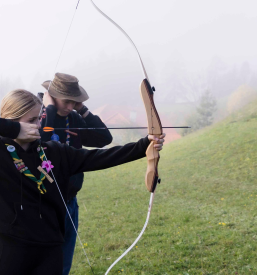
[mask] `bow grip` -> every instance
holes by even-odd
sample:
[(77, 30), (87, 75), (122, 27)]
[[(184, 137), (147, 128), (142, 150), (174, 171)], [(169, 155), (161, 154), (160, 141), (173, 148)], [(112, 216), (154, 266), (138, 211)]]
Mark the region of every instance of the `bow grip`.
[[(142, 99), (143, 100), (147, 116), (148, 126), (148, 133), (157, 137), (161, 137), (159, 136), (162, 135), (162, 125), (157, 111), (154, 103), (153, 96), (153, 91), (148, 80), (144, 79), (141, 83), (140, 87), (140, 91)], [(160, 156), (158, 151), (154, 147), (154, 141), (152, 141), (148, 147), (146, 151), (147, 160), (148, 164), (147, 165), (147, 169), (145, 177), (145, 183), (147, 188), (149, 192), (154, 192), (158, 181), (158, 169), (157, 169)]]
[(146, 151), (147, 161), (147, 169), (145, 177), (145, 181), (146, 187), (147, 188), (149, 192), (154, 192), (155, 189), (159, 178), (158, 175), (158, 168), (157, 170), (159, 160), (160, 158), (159, 152), (154, 148), (154, 141), (152, 141), (148, 147)]

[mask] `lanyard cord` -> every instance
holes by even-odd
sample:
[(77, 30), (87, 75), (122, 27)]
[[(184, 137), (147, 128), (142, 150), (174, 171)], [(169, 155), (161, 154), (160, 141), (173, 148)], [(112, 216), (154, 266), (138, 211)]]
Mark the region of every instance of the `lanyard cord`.
[[(66, 134), (66, 142), (65, 142), (69, 147), (70, 143), (70, 135), (68, 131)], [(69, 130), (69, 120), (68, 115), (65, 120), (66, 130)], [(59, 141), (59, 137), (60, 136), (56, 135), (55, 131), (53, 129), (53, 135), (59, 136), (58, 137), (58, 139), (55, 141)], [(55, 140), (54, 138), (53, 140)]]
[[(44, 173), (41, 172), (40, 177), (39, 179), (36, 178), (25, 164), (20, 158), (18, 155), (14, 146), (10, 146), (9, 144), (5, 144), (7, 148), (7, 149), (11, 156), (13, 160), (15, 165), (19, 172), (24, 174), (27, 177), (36, 183), (39, 191), (41, 194), (45, 194), (47, 192), (45, 187), (43, 183), (46, 177)], [(42, 147), (39, 146), (37, 152), (38, 150), (39, 158), (43, 161), (45, 161), (46, 160), (45, 155), (43, 151)], [(10, 147), (14, 149), (13, 150), (9, 150)], [(43, 169), (44, 169), (46, 173), (46, 169), (42, 168)]]

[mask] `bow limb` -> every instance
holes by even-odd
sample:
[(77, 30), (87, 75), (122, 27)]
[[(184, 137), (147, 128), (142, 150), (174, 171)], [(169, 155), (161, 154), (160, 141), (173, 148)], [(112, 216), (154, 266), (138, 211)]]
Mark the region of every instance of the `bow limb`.
[[(114, 25), (125, 35), (136, 51), (138, 56), (143, 75), (144, 79), (141, 84), (140, 88), (142, 99), (144, 103), (146, 111), (148, 123), (148, 133), (157, 137), (159, 137), (162, 133), (162, 125), (157, 111), (154, 103), (153, 94), (154, 88), (151, 88), (150, 82), (140, 54), (134, 42), (124, 30), (114, 21), (108, 16), (100, 9), (96, 5), (93, 0), (90, 0), (95, 9)], [(154, 142), (151, 142), (146, 152), (148, 163), (146, 175), (145, 179), (145, 183), (147, 188), (149, 192), (154, 192), (156, 185), (158, 181), (158, 173), (157, 168), (159, 159), (159, 155), (158, 151), (154, 149)]]
[(143, 228), (140, 233), (136, 239), (128, 249), (117, 259), (112, 264), (108, 269), (105, 274), (106, 275), (107, 275), (112, 268), (126, 255), (127, 255), (129, 251), (133, 248), (140, 239), (143, 234), (144, 233), (147, 226), (150, 218), (151, 210), (154, 198), (154, 193), (155, 192), (151, 193), (149, 204), (147, 215), (147, 217)]
[(99, 13), (101, 14), (108, 20), (113, 24), (125, 35), (136, 51), (139, 59), (140, 65), (141, 66), (144, 77), (144, 78), (148, 79), (148, 77), (142, 60), (138, 50), (135, 44), (126, 32), (114, 21), (101, 10), (97, 7), (93, 1), (94, 0), (90, 0), (92, 4)]

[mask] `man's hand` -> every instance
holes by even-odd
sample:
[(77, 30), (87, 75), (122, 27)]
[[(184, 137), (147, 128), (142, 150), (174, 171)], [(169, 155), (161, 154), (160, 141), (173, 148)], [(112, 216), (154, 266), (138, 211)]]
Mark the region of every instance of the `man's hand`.
[(74, 108), (77, 112), (81, 110), (83, 106), (83, 103), (81, 102), (77, 102), (74, 107)]
[(55, 107), (55, 102), (53, 98), (49, 93), (47, 90), (44, 94), (43, 99), (43, 104), (46, 108), (48, 105), (54, 105)]
[(163, 144), (165, 140), (164, 141), (164, 137), (167, 135), (163, 133), (159, 138), (156, 137), (152, 135), (148, 135), (148, 136), (149, 141), (154, 141), (155, 145), (154, 144), (154, 148), (158, 151), (162, 150)]
[[(74, 107), (75, 110), (80, 114), (81, 114), (80, 112), (83, 108), (84, 106), (86, 109), (86, 105), (85, 107), (82, 102), (77, 102), (75, 106)], [(82, 114), (82, 117), (84, 118), (89, 114), (89, 110), (87, 108), (87, 111)]]
[(31, 124), (22, 122), (20, 122), (20, 131), (18, 137), (16, 139), (22, 140), (30, 142), (34, 141), (41, 138), (38, 130), (39, 128), (39, 126), (35, 124)]

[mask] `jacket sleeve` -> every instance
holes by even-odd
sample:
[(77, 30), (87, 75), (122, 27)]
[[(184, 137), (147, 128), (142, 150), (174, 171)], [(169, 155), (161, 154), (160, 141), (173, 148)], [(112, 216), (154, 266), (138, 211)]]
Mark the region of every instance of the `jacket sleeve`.
[(123, 146), (116, 146), (109, 149), (96, 149), (92, 150), (82, 149), (77, 149), (64, 145), (63, 145), (66, 152), (66, 158), (61, 161), (68, 161), (71, 175), (76, 174), (81, 172), (101, 170), (116, 166), (142, 158), (146, 156), (145, 152), (150, 142), (147, 137), (141, 139), (135, 143), (130, 143)]
[[(92, 147), (98, 147), (100, 148), (109, 144), (112, 142), (112, 136), (109, 130), (107, 129), (97, 129), (95, 130), (86, 130), (80, 131), (81, 141), (83, 146)], [(78, 127), (83, 128), (106, 128), (106, 126), (101, 120), (98, 116), (94, 115), (90, 113), (84, 118), (77, 114), (78, 123)]]
[(54, 129), (54, 123), (57, 112), (57, 108), (53, 105), (49, 105), (45, 110), (45, 111), (42, 116), (41, 125), (40, 133), (42, 141), (47, 141), (51, 140), (51, 138), (52, 132), (45, 132), (43, 131), (43, 127), (53, 127)]
[(0, 135), (4, 137), (7, 137), (13, 139), (17, 138), (18, 134), (19, 136), (20, 128), (20, 124), (19, 122), (15, 122), (11, 120), (7, 119), (0, 118)]

